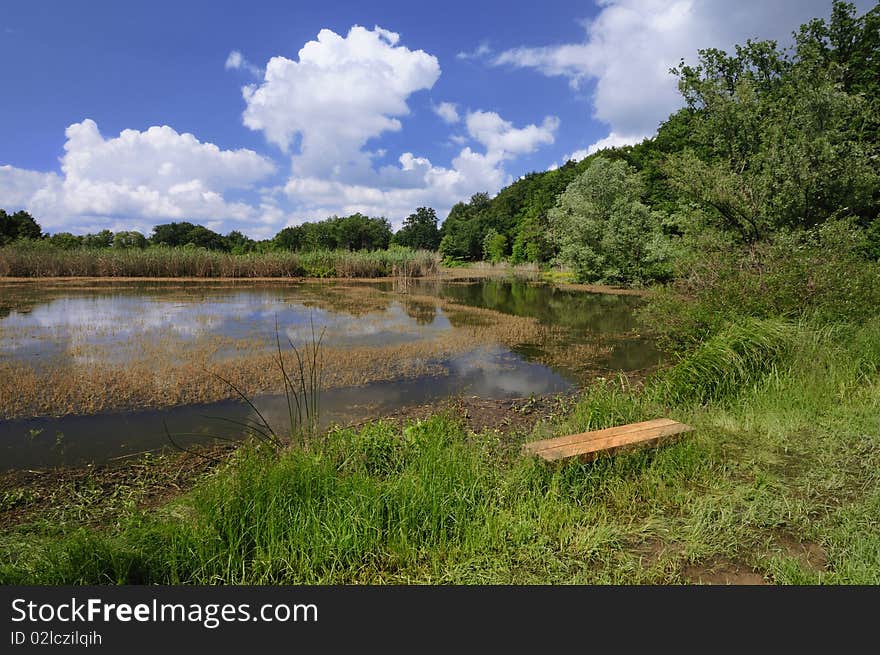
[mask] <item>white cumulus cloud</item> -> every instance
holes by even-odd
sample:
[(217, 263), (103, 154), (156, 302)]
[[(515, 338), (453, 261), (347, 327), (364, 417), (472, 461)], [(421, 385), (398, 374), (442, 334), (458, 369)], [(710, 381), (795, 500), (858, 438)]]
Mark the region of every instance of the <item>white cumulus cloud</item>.
[(279, 55), (270, 59), (262, 82), (242, 89), (246, 107), (242, 118), (246, 127), (263, 132), (268, 140), (289, 152), (295, 139), (299, 138), (298, 151), (293, 154), (293, 169), (296, 174), (358, 182), (370, 170), (370, 156), (362, 150), (368, 140), (389, 131), (399, 131), (402, 126), (399, 117), (409, 114), (407, 99), (412, 93), (432, 87), (441, 73), (437, 58), (424, 52), (398, 45), (399, 35), (379, 27), (370, 30), (354, 25), (344, 37), (323, 28), (315, 40), (308, 42), (300, 50), (296, 61)]
[[(326, 28), (300, 49), (296, 61), (279, 55), (269, 59), (263, 82), (242, 89), (246, 105), (242, 120), (248, 128), (262, 131), (269, 141), (291, 155), (291, 175), (280, 195), (290, 208), (290, 224), (358, 211), (389, 218), (396, 226), (419, 205), (433, 206), (442, 217), (453, 204), (479, 191), (497, 192), (510, 179), (503, 162), (553, 142), (559, 119), (547, 117), (542, 124), (519, 128), (492, 112), (471, 112), (464, 118), (469, 138), (484, 147), (484, 153), (464, 146), (446, 167), (410, 152), (402, 153), (395, 164), (376, 167), (374, 161), (387, 153), (368, 149), (368, 140), (404, 128), (401, 119), (409, 114), (408, 99), (414, 93), (432, 88), (441, 72), (435, 56), (400, 44), (400, 35), (376, 26), (373, 30), (354, 25), (344, 37)], [(455, 103), (441, 102), (432, 110), (448, 124), (459, 123), (462, 118)], [(466, 145), (459, 134), (456, 143)]]
[(465, 121), (471, 139), (482, 145), (486, 151), (480, 153), (469, 146), (463, 148), (448, 167), (435, 165), (429, 159), (407, 152), (400, 156), (397, 166), (384, 166), (376, 172), (371, 184), (351, 183), (312, 176), (292, 176), (284, 189), (287, 198), (299, 208), (292, 215), (292, 223), (323, 217), (332, 213), (347, 214), (357, 211), (391, 218), (395, 227), (399, 227), (402, 218), (419, 206), (433, 206), (442, 217), (455, 202), (466, 199), (476, 192), (485, 191), (493, 194), (513, 180), (504, 167), (505, 161), (534, 151), (542, 145), (553, 143), (559, 120), (555, 117), (547, 117), (540, 126), (530, 125), (518, 128), (494, 112), (473, 111), (467, 114)]
[[(412, 94), (432, 88), (441, 73), (435, 56), (400, 44), (400, 35), (377, 26), (371, 30), (355, 25), (343, 36), (325, 29), (300, 49), (296, 60), (277, 55), (268, 61), (260, 82), (243, 87), (243, 125), (258, 131), (289, 156), (290, 168), (285, 181), (263, 181), (277, 171), (272, 160), (251, 150), (225, 150), (167, 126), (125, 130), (115, 137), (103, 137), (94, 121), (87, 119), (68, 127), (59, 174), (0, 166), (0, 207), (29, 209), (49, 231), (150, 230), (153, 225), (171, 220), (193, 220), (221, 232), (236, 228), (258, 238), (270, 236), (286, 225), (356, 212), (389, 218), (395, 226), (419, 206), (432, 206), (442, 218), (452, 205), (479, 191), (494, 193), (512, 180), (505, 167), (511, 160), (553, 143), (560, 120), (550, 115), (539, 123), (518, 126), (493, 111), (462, 111), (452, 102), (439, 103), (433, 110), (457, 130), (449, 138), (458, 148), (450, 162), (435, 162), (415, 152), (390, 153), (370, 141), (402, 129)], [(251, 65), (239, 51), (231, 51), (225, 65), (230, 70), (248, 70)], [(398, 157), (388, 164), (387, 155)]]
[(472, 51), (462, 51), (457, 53), (456, 58), (461, 60), (480, 59), (492, 54), (492, 50), (488, 43), (484, 41), (476, 48)]
[(439, 116), (443, 121), (449, 124), (457, 123), (460, 119), (460, 116), (457, 110), (457, 104), (450, 102), (442, 102), (437, 105), (434, 105), (432, 108), (435, 114)]
[(7, 166), (0, 167), (0, 206), (24, 207), (33, 212), (44, 226), (54, 231), (102, 228), (129, 229), (135, 225), (142, 228), (164, 220), (194, 219), (219, 223), (225, 220), (258, 221), (260, 213), (246, 203), (226, 201), (223, 194), (228, 190), (249, 188), (276, 169), (271, 161), (250, 150), (222, 150), (213, 144), (201, 142), (191, 134), (177, 132), (169, 126), (155, 126), (143, 131), (128, 129), (113, 138), (104, 138), (93, 120), (87, 119), (67, 127), (60, 175), (25, 170)]
[(495, 112), (475, 111), (469, 113), (466, 118), (466, 125), (470, 136), (486, 147), (489, 158), (505, 159), (512, 156), (534, 152), (540, 145), (553, 144), (560, 120), (554, 116), (547, 116), (540, 126), (531, 124), (523, 128), (515, 128), (512, 123), (503, 119)]
[(578, 149), (563, 158), (563, 163), (570, 160), (579, 161), (596, 152), (602, 149), (619, 147), (638, 143), (650, 135), (620, 135), (612, 131), (608, 136), (601, 139), (584, 149)]
[(262, 69), (248, 61), (240, 51), (232, 50), (229, 54), (225, 62), (224, 68), (227, 70), (244, 70), (257, 77), (262, 77), (263, 73)]
[(225, 67), (227, 70), (232, 69), (238, 69), (242, 67), (244, 60), (243, 55), (239, 51), (233, 50), (229, 54), (225, 63)]

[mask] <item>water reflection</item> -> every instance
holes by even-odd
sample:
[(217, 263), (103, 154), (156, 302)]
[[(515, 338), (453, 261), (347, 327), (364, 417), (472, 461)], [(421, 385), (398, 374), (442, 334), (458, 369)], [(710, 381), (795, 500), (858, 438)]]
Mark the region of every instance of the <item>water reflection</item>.
[[(583, 379), (584, 368), (635, 371), (654, 365), (659, 357), (651, 342), (637, 334), (634, 313), (640, 298), (584, 293), (524, 282), (501, 280), (461, 283), (413, 280), (400, 290), (390, 283), (278, 283), (267, 284), (145, 283), (43, 288), (32, 284), (0, 286), (0, 362), (23, 362), (34, 369), (97, 362), (123, 366), (134, 351), (131, 344), (175, 342), (196, 347), (214, 338), (244, 340), (274, 350), (276, 320), (282, 335), (297, 345), (310, 340), (313, 328), (326, 329), (325, 344), (339, 349), (374, 348), (417, 343), (435, 344), (446, 336), (477, 330), (482, 325), (507, 326), (503, 315), (533, 318), (554, 337), (541, 339), (542, 329), (503, 342), (487, 342), (451, 356), (446, 350), (439, 364), (445, 374), (327, 390), (322, 403), (324, 422), (345, 422), (372, 417), (407, 406), (465, 393), (487, 398), (519, 397), (564, 391)], [(105, 461), (124, 454), (157, 448), (166, 443), (161, 422), (166, 419), (174, 432), (203, 432), (230, 429), (205, 416), (245, 417), (246, 407), (233, 401), (164, 410), (0, 422), (1, 469)], [(284, 404), (277, 398), (263, 397), (260, 406), (282, 425)], [(235, 356), (234, 345), (217, 348), (215, 357)], [(589, 347), (601, 342), (601, 359), (589, 358)]]
[[(231, 400), (217, 403), (185, 406), (169, 409), (58, 418), (42, 418), (0, 422), (0, 470), (109, 462), (129, 454), (170, 447), (164, 430), (166, 425), (173, 434), (194, 433), (205, 436), (175, 436), (175, 441), (185, 446), (194, 443), (205, 443), (209, 435), (237, 439), (241, 432), (223, 419), (244, 420), (257, 418), (245, 404)], [(501, 347), (482, 348), (442, 363), (449, 374), (327, 390), (321, 396), (322, 426), (360, 421), (407, 407), (460, 395), (473, 395), (485, 398), (510, 398), (567, 391), (572, 388), (572, 381), (546, 367), (528, 362)], [(280, 433), (287, 421), (284, 396), (266, 396), (256, 399), (257, 408)]]

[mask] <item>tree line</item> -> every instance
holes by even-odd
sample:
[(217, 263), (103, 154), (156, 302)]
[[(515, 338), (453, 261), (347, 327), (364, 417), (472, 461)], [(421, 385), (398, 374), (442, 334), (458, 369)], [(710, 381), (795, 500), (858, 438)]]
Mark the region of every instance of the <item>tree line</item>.
[(390, 245), (436, 251), (440, 242), (437, 213), (431, 208), (420, 207), (404, 221), (403, 226), (395, 234), (388, 219), (369, 217), (359, 213), (343, 217), (334, 216), (320, 222), (309, 222), (283, 229), (271, 239), (255, 240), (236, 230), (223, 235), (203, 226), (185, 221), (156, 225), (148, 237), (137, 231), (113, 232), (107, 229), (94, 234), (76, 235), (67, 232), (45, 234), (35, 218), (24, 210), (9, 214), (0, 208), (0, 247), (21, 240), (40, 240), (65, 250), (84, 248), (131, 248), (142, 249), (151, 246), (198, 248), (237, 254), (283, 250), (302, 252), (321, 250), (386, 250)]

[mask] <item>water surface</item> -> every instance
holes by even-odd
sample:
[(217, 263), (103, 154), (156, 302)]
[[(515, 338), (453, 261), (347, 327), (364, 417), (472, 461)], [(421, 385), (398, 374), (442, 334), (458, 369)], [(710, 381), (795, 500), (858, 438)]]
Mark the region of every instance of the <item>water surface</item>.
[[(279, 340), (301, 346), (323, 331), (325, 346), (337, 354), (334, 366), (365, 378), (357, 384), (341, 383), (322, 392), (322, 421), (325, 425), (358, 421), (407, 407), (463, 394), (499, 399), (569, 391), (599, 372), (640, 370), (655, 365), (659, 358), (651, 342), (638, 334), (634, 311), (641, 300), (635, 297), (585, 293), (525, 282), (493, 280), (463, 283), (418, 280), (411, 284), (330, 282), (326, 283), (140, 283), (30, 284), (0, 286), (0, 363), (21, 365), (45, 374), (59, 369), (84, 372), (95, 366), (133, 366), (136, 362), (175, 367), (198, 355), (233, 366), (256, 353), (273, 351)], [(234, 437), (236, 430), (217, 418), (247, 419), (251, 410), (242, 402), (222, 401), (156, 409), (126, 408), (86, 416), (24, 417), (0, 422), (1, 469), (105, 462), (167, 445), (165, 424), (173, 434), (194, 433)], [(280, 396), (262, 394), (256, 403), (275, 425), (283, 426), (285, 405)], [(363, 353), (370, 353), (373, 369), (400, 364), (395, 358), (412, 357), (407, 375), (390, 379), (379, 370), (360, 370)], [(201, 439), (181, 436), (180, 441)]]

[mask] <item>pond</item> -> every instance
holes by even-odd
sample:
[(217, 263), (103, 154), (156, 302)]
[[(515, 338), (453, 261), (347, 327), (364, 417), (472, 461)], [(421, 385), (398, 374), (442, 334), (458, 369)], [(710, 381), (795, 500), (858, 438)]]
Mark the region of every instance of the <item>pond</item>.
[(247, 420), (253, 411), (236, 396), (241, 389), (279, 430), (287, 419), (278, 366), (279, 353), (291, 365), (294, 347), (303, 350), (320, 337), (323, 366), (321, 424), (348, 423), (459, 395), (499, 399), (567, 392), (597, 376), (617, 371), (636, 372), (655, 366), (660, 359), (650, 340), (638, 334), (634, 311), (642, 300), (633, 296), (587, 293), (516, 280), (447, 281), (433, 279), (379, 282), (81, 281), (0, 282), (0, 470), (103, 462), (169, 445), (165, 427), (183, 444), (205, 439), (204, 434), (234, 439), (241, 430), (229, 421)]

